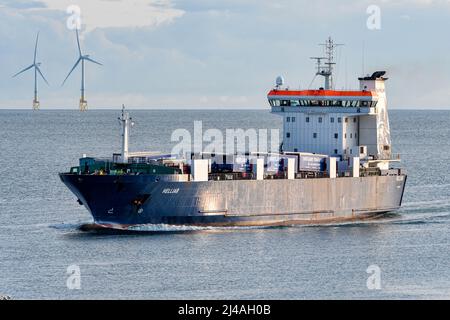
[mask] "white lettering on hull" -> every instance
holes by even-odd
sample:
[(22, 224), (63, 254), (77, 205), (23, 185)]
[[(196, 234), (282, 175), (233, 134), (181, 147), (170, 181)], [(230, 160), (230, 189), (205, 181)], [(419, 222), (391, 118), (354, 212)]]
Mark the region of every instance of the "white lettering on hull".
[(177, 194), (179, 192), (179, 188), (166, 188), (162, 190), (162, 194)]

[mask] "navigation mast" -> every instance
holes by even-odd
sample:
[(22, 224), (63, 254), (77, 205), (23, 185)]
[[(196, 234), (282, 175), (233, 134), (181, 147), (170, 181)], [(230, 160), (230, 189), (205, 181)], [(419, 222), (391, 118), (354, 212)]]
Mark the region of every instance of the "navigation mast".
[[(329, 37), (324, 44), (318, 44), (324, 47), (325, 53), (325, 57), (310, 57), (317, 61), (317, 70), (316, 75), (324, 76), (325, 82), (324, 89), (327, 90), (334, 88), (333, 78), (332, 73), (333, 75), (333, 68), (336, 63), (334, 61), (334, 52), (336, 47), (344, 45), (345, 44), (337, 44)], [(322, 63), (322, 60), (324, 60), (327, 62)]]
[(129, 138), (129, 130), (131, 125), (133, 125), (132, 119), (129, 115), (129, 113), (125, 111), (125, 107), (126, 106), (122, 105), (122, 112), (121, 117), (118, 118), (122, 125), (122, 144), (121, 159), (122, 163), (128, 163), (128, 158), (129, 150), (128, 152)]

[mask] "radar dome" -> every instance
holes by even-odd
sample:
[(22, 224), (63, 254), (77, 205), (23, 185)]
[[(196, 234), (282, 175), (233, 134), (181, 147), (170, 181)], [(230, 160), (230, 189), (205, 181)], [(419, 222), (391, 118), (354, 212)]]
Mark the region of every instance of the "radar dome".
[(282, 76), (278, 76), (276, 79), (276, 85), (278, 86), (282, 86), (284, 83), (284, 78)]

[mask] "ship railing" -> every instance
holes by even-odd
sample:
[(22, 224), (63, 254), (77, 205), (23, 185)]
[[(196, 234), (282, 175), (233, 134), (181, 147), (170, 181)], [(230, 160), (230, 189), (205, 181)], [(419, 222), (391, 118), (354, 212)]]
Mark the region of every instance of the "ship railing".
[(254, 177), (253, 173), (239, 172), (225, 172), (221, 173), (210, 173), (208, 176), (208, 180), (213, 180), (217, 181), (226, 180), (249, 180), (254, 179)]
[(401, 154), (399, 153), (393, 153), (388, 157), (382, 157), (372, 156), (368, 159), (371, 160), (376, 160), (383, 161), (381, 160), (392, 161), (400, 161), (401, 159)]
[(368, 167), (370, 168), (366, 168), (360, 169), (360, 177), (375, 176), (380, 176), (381, 174), (381, 170), (377, 167), (372, 167), (374, 168)]
[(397, 176), (404, 175), (406, 174), (406, 170), (403, 168), (391, 168), (388, 170), (386, 170), (386, 175), (393, 176)]
[(338, 171), (337, 176), (338, 177), (350, 177), (352, 176), (352, 172), (348, 170), (340, 170), (342, 171)]
[(287, 179), (287, 177), (285, 173), (283, 172), (279, 172), (275, 173), (265, 173), (264, 175), (264, 179)]
[[(255, 173), (249, 172), (251, 173), (245, 172), (225, 172), (221, 173), (210, 173), (208, 176), (208, 180), (220, 181), (227, 180), (251, 180), (256, 179)], [(295, 179), (305, 179), (322, 178), (326, 178), (330, 176), (327, 172), (313, 171), (302, 171), (295, 174)], [(287, 172), (265, 172), (263, 178), (265, 180), (273, 180), (288, 179)]]
[(297, 173), (296, 173), (295, 177), (296, 179), (321, 178), (325, 178), (329, 177), (329, 174), (327, 172), (319, 171), (301, 171)]

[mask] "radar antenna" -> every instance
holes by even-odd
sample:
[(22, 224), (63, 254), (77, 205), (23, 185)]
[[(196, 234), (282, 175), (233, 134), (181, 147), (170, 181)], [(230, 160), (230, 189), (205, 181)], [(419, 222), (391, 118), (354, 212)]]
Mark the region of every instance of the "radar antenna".
[[(336, 47), (344, 45), (345, 44), (337, 44), (329, 37), (324, 44), (318, 44), (324, 47), (325, 53), (325, 57), (312, 57), (310, 58), (316, 60), (317, 68), (316, 75), (320, 75), (325, 77), (325, 85), (324, 87), (326, 90), (335, 88), (334, 87), (332, 73), (333, 75), (333, 68), (336, 63), (334, 61), (334, 52)], [(327, 62), (322, 63), (322, 60), (324, 60)]]

